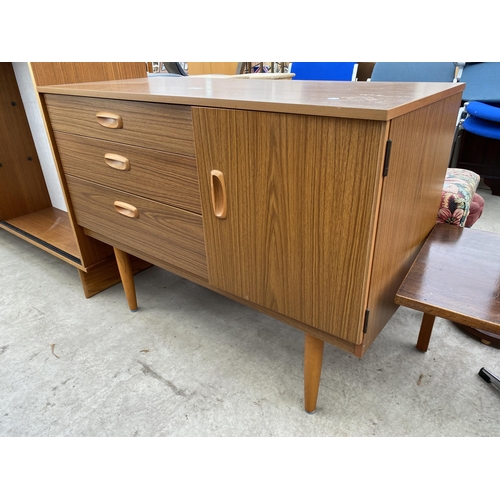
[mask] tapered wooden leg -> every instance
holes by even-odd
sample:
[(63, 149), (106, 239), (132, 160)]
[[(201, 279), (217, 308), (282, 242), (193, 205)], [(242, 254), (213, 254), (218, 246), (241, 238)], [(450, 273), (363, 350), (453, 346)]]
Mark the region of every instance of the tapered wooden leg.
[(316, 411), (316, 406), (319, 388), (321, 374), (324, 345), (324, 341), (318, 339), (308, 334), (305, 334), (304, 365), (304, 399), (306, 412), (313, 413)]
[(435, 319), (435, 316), (425, 313), (424, 313), (418, 338), (416, 346), (419, 351), (425, 352), (427, 351)]
[(125, 252), (119, 249), (114, 247), (114, 251), (119, 271), (120, 276), (124, 289), (126, 297), (130, 310), (134, 312), (137, 311), (137, 304), (135, 287), (132, 268), (129, 255)]

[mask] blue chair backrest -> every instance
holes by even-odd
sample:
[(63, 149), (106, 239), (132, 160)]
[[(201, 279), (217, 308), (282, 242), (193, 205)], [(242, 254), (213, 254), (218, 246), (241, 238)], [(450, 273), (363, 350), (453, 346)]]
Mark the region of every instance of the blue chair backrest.
[(500, 102), (500, 63), (496, 62), (482, 62), (480, 63), (466, 63), (460, 81), (466, 84), (462, 99), (465, 101)]
[(453, 82), (456, 65), (452, 62), (377, 62), (374, 66), (371, 77), (371, 81), (378, 82)]
[(357, 63), (351, 62), (292, 62), (291, 68), (291, 72), (295, 74), (294, 80), (320, 80), (343, 81), (352, 81), (355, 67)]

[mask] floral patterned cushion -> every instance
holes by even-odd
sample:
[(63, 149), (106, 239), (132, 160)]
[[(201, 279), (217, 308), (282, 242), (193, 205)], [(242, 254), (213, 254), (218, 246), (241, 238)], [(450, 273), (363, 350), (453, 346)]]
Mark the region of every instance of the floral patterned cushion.
[(480, 180), (480, 176), (474, 172), (468, 170), (455, 168), (450, 168), (447, 171), (443, 188), (440, 208), (438, 212), (437, 223), (446, 223), (464, 227), (470, 210), (471, 203)]

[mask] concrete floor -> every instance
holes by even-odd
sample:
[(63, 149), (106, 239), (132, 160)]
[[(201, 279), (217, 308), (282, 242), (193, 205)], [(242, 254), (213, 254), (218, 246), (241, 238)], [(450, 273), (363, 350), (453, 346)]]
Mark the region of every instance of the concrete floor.
[[(5, 231), (0, 233), (0, 436), (390, 436), (500, 436), (500, 393), (476, 375), (482, 366), (500, 375), (500, 350), (471, 339), (447, 321), (437, 318), (429, 350), (425, 355), (414, 349), (422, 314), (401, 307), (362, 359), (326, 344), (317, 413), (310, 416), (303, 411), (303, 336), (302, 332), (155, 267), (135, 276), (140, 311), (129, 313), (120, 284), (90, 299), (84, 298), (76, 269)], [(473, 228), (500, 232), (500, 199), (480, 190), (486, 201), (485, 213)]]

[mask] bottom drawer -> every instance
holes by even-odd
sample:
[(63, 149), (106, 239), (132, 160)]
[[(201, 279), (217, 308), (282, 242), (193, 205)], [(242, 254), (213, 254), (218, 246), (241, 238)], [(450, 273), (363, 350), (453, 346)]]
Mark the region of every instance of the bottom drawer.
[(86, 181), (67, 175), (67, 182), (76, 219), (79, 225), (108, 237), (131, 248), (137, 249), (161, 261), (208, 279), (205, 245), (203, 232), (202, 217), (199, 215)]

